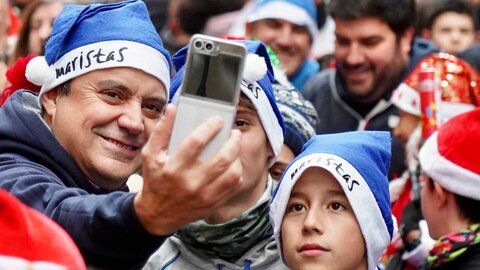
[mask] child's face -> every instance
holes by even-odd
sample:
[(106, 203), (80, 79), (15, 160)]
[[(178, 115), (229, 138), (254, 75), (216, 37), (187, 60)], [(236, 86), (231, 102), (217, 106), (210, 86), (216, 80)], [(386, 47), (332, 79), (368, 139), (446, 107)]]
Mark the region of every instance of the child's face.
[(242, 132), (240, 144), (240, 160), (244, 169), (243, 170), (243, 177), (244, 183), (242, 189), (246, 194), (243, 194), (257, 200), (265, 190), (265, 185), (268, 173), (268, 166), (269, 157), (274, 156), (261, 121), (254, 107), (241, 102), (237, 107), (237, 112), (234, 123), (234, 127)]
[(289, 267), (294, 270), (305, 269), (352, 270), (359, 269), (367, 269), (367, 260), (365, 243), (355, 216), (347, 198), (339, 183), (330, 173), (323, 169), (315, 167), (306, 170), (295, 185), (292, 191), (283, 220), (281, 231), (283, 253)]
[(474, 23), (471, 17), (467, 15), (454, 12), (445, 12), (436, 18), (431, 28), (431, 37), (434, 43), (445, 52), (455, 54), (466, 49), (474, 44), (475, 40), (475, 28)]
[(399, 117), (399, 121), (397, 125), (393, 131), (394, 136), (395, 136), (401, 140), (403, 145), (406, 145), (411, 135), (415, 129), (420, 123), (420, 118), (417, 116), (400, 110)]
[(280, 153), (275, 162), (269, 169), (270, 174), (274, 180), (279, 181), (283, 172), (287, 168), (289, 164), (295, 157), (295, 155), (291, 149), (285, 144), (283, 144), (281, 148), (281, 149)]

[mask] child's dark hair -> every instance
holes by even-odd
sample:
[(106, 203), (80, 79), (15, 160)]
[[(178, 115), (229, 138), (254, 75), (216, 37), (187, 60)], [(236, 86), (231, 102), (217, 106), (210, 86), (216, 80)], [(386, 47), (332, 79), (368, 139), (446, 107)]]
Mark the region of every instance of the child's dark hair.
[(477, 15), (474, 7), (467, 2), (463, 0), (448, 0), (442, 2), (439, 4), (435, 5), (429, 13), (426, 28), (431, 29), (436, 19), (441, 15), (447, 12), (452, 12), (469, 16), (472, 20), (475, 30), (478, 30), (479, 28)]
[[(480, 201), (472, 199), (453, 193), (456, 201), (458, 205), (460, 212), (461, 215), (472, 224), (476, 223), (480, 223)], [(430, 178), (428, 178), (426, 187), (425, 188), (433, 189), (433, 180)]]
[(478, 200), (471, 199), (457, 194), (455, 194), (455, 200), (456, 200), (460, 210), (462, 216), (472, 223), (479, 223), (480, 221), (480, 201)]

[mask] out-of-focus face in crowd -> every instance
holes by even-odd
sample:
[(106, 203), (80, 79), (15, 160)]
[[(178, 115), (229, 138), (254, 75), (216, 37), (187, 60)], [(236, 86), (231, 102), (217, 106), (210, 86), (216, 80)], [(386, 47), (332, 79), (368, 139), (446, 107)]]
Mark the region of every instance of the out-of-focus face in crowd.
[(260, 40), (272, 48), (279, 59), (282, 67), (284, 69), (287, 76), (293, 75), (301, 66), (310, 53), (312, 42), (312, 38), (310, 35), (306, 26), (297, 25), (282, 19), (264, 19), (247, 24), (247, 35)]
[(28, 49), (30, 54), (43, 54), (45, 44), (51, 34), (53, 22), (63, 8), (63, 3), (59, 1), (54, 1), (52, 2), (46, 2), (39, 4), (31, 16), (30, 21), (29, 44)]
[(336, 27), (335, 33), (336, 37), (335, 52), (335, 57), (337, 61), (339, 70), (350, 93), (360, 98), (366, 103), (374, 102), (384, 95), (396, 81), (408, 63), (408, 58), (411, 45), (412, 31), (406, 31), (398, 37), (396, 35), (386, 22), (376, 17), (367, 17), (351, 20), (335, 19)]
[(283, 173), (288, 166), (288, 165), (295, 157), (295, 155), (293, 151), (285, 144), (283, 144), (281, 150), (281, 151), (277, 159), (273, 165), (269, 169), (270, 174), (274, 180), (279, 181)]
[(10, 20), (8, 14), (8, 5), (7, 0), (0, 0), (0, 55), (4, 55), (5, 52), (6, 54), (7, 44), (7, 40), (8, 36), (7, 34), (10, 27)]
[(430, 34), (433, 42), (444, 51), (451, 54), (455, 54), (468, 48), (474, 44), (476, 36), (474, 22), (470, 16), (454, 12), (445, 12), (437, 17), (432, 25)]

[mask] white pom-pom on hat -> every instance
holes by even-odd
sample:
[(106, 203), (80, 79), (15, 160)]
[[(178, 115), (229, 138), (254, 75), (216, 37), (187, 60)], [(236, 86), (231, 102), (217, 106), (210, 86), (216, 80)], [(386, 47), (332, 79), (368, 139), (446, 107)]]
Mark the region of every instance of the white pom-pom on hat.
[(260, 56), (256, 54), (248, 54), (246, 58), (244, 71), (243, 74), (243, 78), (249, 81), (257, 81), (263, 78), (265, 75), (267, 71), (267, 66), (265, 62), (265, 58)]
[(48, 65), (44, 56), (39, 56), (30, 60), (26, 67), (25, 73), (25, 77), (31, 82), (36, 85), (42, 86), (54, 80), (54, 74)]

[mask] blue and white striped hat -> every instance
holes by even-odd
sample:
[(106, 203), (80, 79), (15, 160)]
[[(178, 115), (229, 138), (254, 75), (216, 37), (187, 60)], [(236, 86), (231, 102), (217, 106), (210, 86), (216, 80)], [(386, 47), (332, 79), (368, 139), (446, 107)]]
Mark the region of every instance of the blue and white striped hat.
[(149, 17), (148, 11), (143, 1), (137, 0), (132, 0), (110, 4), (74, 5), (67, 5), (55, 20), (52, 30), (52, 34), (45, 47), (45, 57), (38, 57), (31, 60), (27, 66), (26, 77), (31, 82), (42, 86), (39, 96), (61, 84), (69, 80), (94, 70), (117, 67), (130, 67), (139, 69), (159, 79), (165, 86), (167, 98), (170, 85), (170, 78), (172, 65), (170, 57), (152, 23)]
[(310, 141), (306, 143), (301, 154), (292, 162), (284, 173), (276, 190), (270, 208), (270, 217), (274, 230), (274, 235), (281, 251), (280, 231), (283, 218), (292, 189), (300, 177), (309, 167), (320, 167), (331, 173), (341, 186), (352, 208), (358, 222), (366, 244), (368, 266), (369, 270), (376, 269), (382, 252), (386, 249), (397, 229), (395, 218), (391, 215), (388, 181), (388, 171), (391, 155), (391, 137), (389, 132), (375, 131), (358, 131), (314, 136)]

